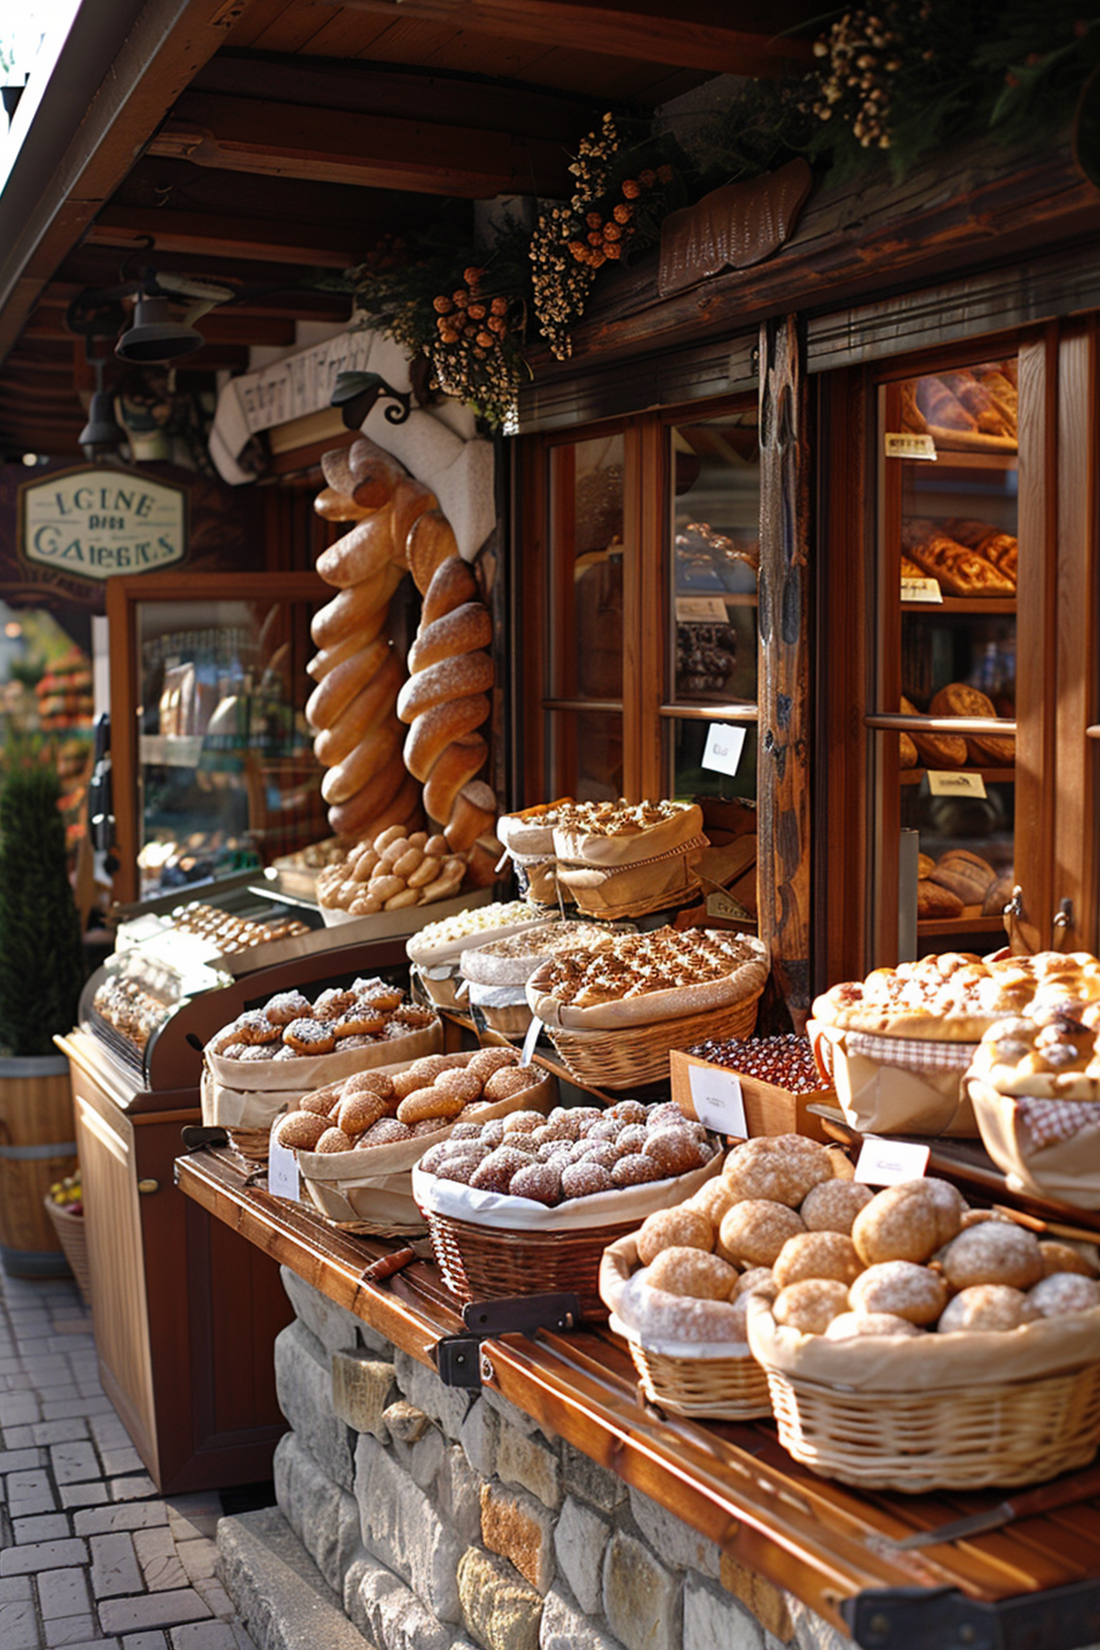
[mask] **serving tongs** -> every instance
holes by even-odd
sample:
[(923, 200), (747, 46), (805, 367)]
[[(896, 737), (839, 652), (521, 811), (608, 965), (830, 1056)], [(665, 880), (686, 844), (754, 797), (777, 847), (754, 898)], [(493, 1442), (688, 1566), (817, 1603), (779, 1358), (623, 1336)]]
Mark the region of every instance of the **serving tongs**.
[(897, 1551), (908, 1551), (970, 1538), (1000, 1528), (1016, 1519), (1049, 1512), (1100, 1493), (1100, 1463), (1089, 1468), (1062, 1476), (1047, 1484), (1023, 1491), (987, 1509), (929, 1529), (917, 1531), (899, 1540), (888, 1539), (884, 1544)]

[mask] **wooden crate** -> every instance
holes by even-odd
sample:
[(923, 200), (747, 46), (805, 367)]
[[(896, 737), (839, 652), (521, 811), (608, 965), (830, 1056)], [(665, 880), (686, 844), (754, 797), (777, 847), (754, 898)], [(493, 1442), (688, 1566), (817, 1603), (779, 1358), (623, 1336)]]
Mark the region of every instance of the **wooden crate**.
[(797, 1133), (823, 1143), (830, 1141), (821, 1118), (811, 1113), (808, 1108), (816, 1102), (836, 1106), (836, 1095), (832, 1088), (797, 1094), (674, 1049), (670, 1056), (671, 1091), (673, 1100), (690, 1116), (694, 1116), (689, 1071), (693, 1068), (709, 1068), (726, 1076), (736, 1076), (740, 1082), (749, 1137), (789, 1133)]

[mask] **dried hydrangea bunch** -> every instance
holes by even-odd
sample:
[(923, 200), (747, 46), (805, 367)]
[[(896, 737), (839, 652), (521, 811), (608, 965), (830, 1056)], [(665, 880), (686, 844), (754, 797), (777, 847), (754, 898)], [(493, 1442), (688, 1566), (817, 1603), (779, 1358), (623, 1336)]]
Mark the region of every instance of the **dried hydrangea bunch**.
[(464, 269), (462, 286), (433, 298), (437, 336), (428, 349), (437, 387), (475, 407), (496, 424), (506, 424), (514, 408), (519, 388), (525, 308), (521, 299), (500, 292), (493, 296), (484, 290), (485, 270), (472, 266)]

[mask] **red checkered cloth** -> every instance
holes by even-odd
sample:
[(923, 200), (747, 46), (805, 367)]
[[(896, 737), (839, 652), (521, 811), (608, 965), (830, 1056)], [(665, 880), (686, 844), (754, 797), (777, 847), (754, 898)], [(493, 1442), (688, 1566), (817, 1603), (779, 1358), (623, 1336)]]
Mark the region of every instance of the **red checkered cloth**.
[(1030, 1146), (1031, 1152), (1037, 1152), (1047, 1146), (1070, 1139), (1086, 1130), (1100, 1128), (1100, 1108), (1095, 1103), (1035, 1097), (1018, 1097), (1015, 1102), (1022, 1135), (1021, 1143)]
[(971, 1063), (977, 1044), (925, 1039), (892, 1038), (850, 1031), (845, 1034), (845, 1047), (848, 1054), (869, 1058), (881, 1064), (924, 1072), (965, 1070)]

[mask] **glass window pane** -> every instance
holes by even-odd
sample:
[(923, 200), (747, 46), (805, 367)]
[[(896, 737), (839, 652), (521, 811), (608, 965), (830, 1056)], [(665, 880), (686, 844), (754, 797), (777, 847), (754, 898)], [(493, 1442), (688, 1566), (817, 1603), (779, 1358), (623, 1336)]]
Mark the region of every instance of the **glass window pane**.
[(555, 794), (571, 794), (579, 800), (617, 800), (623, 793), (623, 747), (621, 714), (601, 711), (554, 711), (547, 713), (547, 739), (550, 774), (554, 776), (552, 788)]
[(707, 799), (755, 801), (757, 789), (757, 729), (754, 723), (721, 723), (734, 740), (744, 736), (735, 773), (733, 775), (702, 765), (708, 733), (715, 724), (706, 720), (674, 718), (668, 723), (672, 748), (672, 798), (702, 802)]
[(302, 707), (309, 682), (303, 668), (311, 652), (308, 606), (240, 601), (139, 603), (137, 614), (141, 683), (139, 797), (141, 827), (139, 859), (143, 896), (265, 862), (327, 834), (317, 761)]
[(755, 703), (757, 692), (756, 572), (759, 560), (759, 454), (755, 409), (671, 428), (673, 493), (671, 502), (673, 551), (671, 560), (673, 632), (670, 665), (671, 694), (676, 702)]
[(624, 542), (623, 503), (623, 437), (617, 434), (584, 440), (551, 451), (550, 591), (551, 641), (549, 691), (552, 698), (621, 700), (622, 694), (623, 608), (624, 557), (630, 552)]

